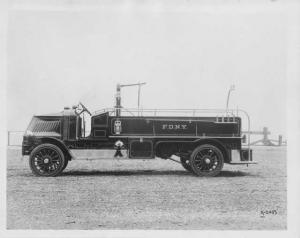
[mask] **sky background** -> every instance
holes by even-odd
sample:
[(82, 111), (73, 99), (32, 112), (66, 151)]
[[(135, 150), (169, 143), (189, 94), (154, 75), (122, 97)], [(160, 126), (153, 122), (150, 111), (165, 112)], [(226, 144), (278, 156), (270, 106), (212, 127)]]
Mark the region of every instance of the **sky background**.
[[(286, 15), (280, 11), (275, 2), (269, 2), (260, 6), (232, 4), (224, 5), (217, 5), (200, 4), (195, 1), (140, 1), (117, 1), (113, 4), (106, 1), (96, 5), (80, 4), (73, 4), (69, 1), (62, 1), (63, 4), (20, 6), (10, 9), (9, 16), (7, 38), (7, 62), (8, 66), (7, 99), (8, 130), (25, 130), (33, 114), (42, 114), (61, 111), (64, 106), (71, 106), (81, 101), (92, 111), (114, 106), (115, 87), (118, 82), (123, 83), (148, 82), (142, 89), (141, 103), (144, 108), (225, 108), (227, 92), (231, 84), (235, 85), (236, 90), (231, 93), (230, 108), (239, 107), (249, 112), (253, 130), (261, 130), (266, 125), (275, 139), (280, 134), (286, 135), (286, 88), (287, 26)], [(126, 107), (137, 107), (137, 88), (125, 88), (122, 92), (122, 104)]]

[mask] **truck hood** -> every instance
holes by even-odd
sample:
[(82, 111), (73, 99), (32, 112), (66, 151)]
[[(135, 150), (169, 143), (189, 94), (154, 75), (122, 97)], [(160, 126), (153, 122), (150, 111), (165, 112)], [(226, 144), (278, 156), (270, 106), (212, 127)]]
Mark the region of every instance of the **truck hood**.
[(74, 110), (68, 109), (70, 110), (64, 110), (60, 112), (54, 113), (45, 114), (41, 115), (34, 115), (37, 117), (55, 117), (70, 116), (76, 116), (76, 114)]

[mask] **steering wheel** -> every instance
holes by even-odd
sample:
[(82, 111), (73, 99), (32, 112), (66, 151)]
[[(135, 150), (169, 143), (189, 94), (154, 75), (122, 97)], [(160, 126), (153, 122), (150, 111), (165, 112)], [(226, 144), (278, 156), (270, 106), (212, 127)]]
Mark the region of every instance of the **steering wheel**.
[(73, 107), (74, 110), (77, 115), (79, 115), (84, 112), (87, 112), (90, 116), (92, 115), (90, 111), (80, 102), (79, 101), (78, 105), (74, 106)]
[(82, 112), (86, 111), (90, 116), (92, 115), (90, 111), (80, 102), (79, 101), (79, 105), (83, 108)]

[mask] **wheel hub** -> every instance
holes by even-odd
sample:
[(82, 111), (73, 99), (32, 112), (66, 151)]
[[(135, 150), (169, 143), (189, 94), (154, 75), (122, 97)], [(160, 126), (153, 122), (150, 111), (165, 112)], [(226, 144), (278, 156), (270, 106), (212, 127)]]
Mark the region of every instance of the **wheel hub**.
[(47, 157), (43, 159), (44, 164), (49, 164), (51, 159)]
[(205, 158), (204, 160), (206, 164), (210, 164), (211, 161), (210, 158)]

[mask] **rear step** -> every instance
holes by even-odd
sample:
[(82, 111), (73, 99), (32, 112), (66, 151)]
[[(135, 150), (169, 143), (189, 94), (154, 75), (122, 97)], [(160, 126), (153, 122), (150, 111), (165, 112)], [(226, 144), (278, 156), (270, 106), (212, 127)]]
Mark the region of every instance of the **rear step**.
[(247, 164), (245, 165), (252, 164), (258, 164), (258, 162), (254, 161), (240, 161), (238, 162), (231, 162), (228, 164), (235, 165), (242, 165)]

